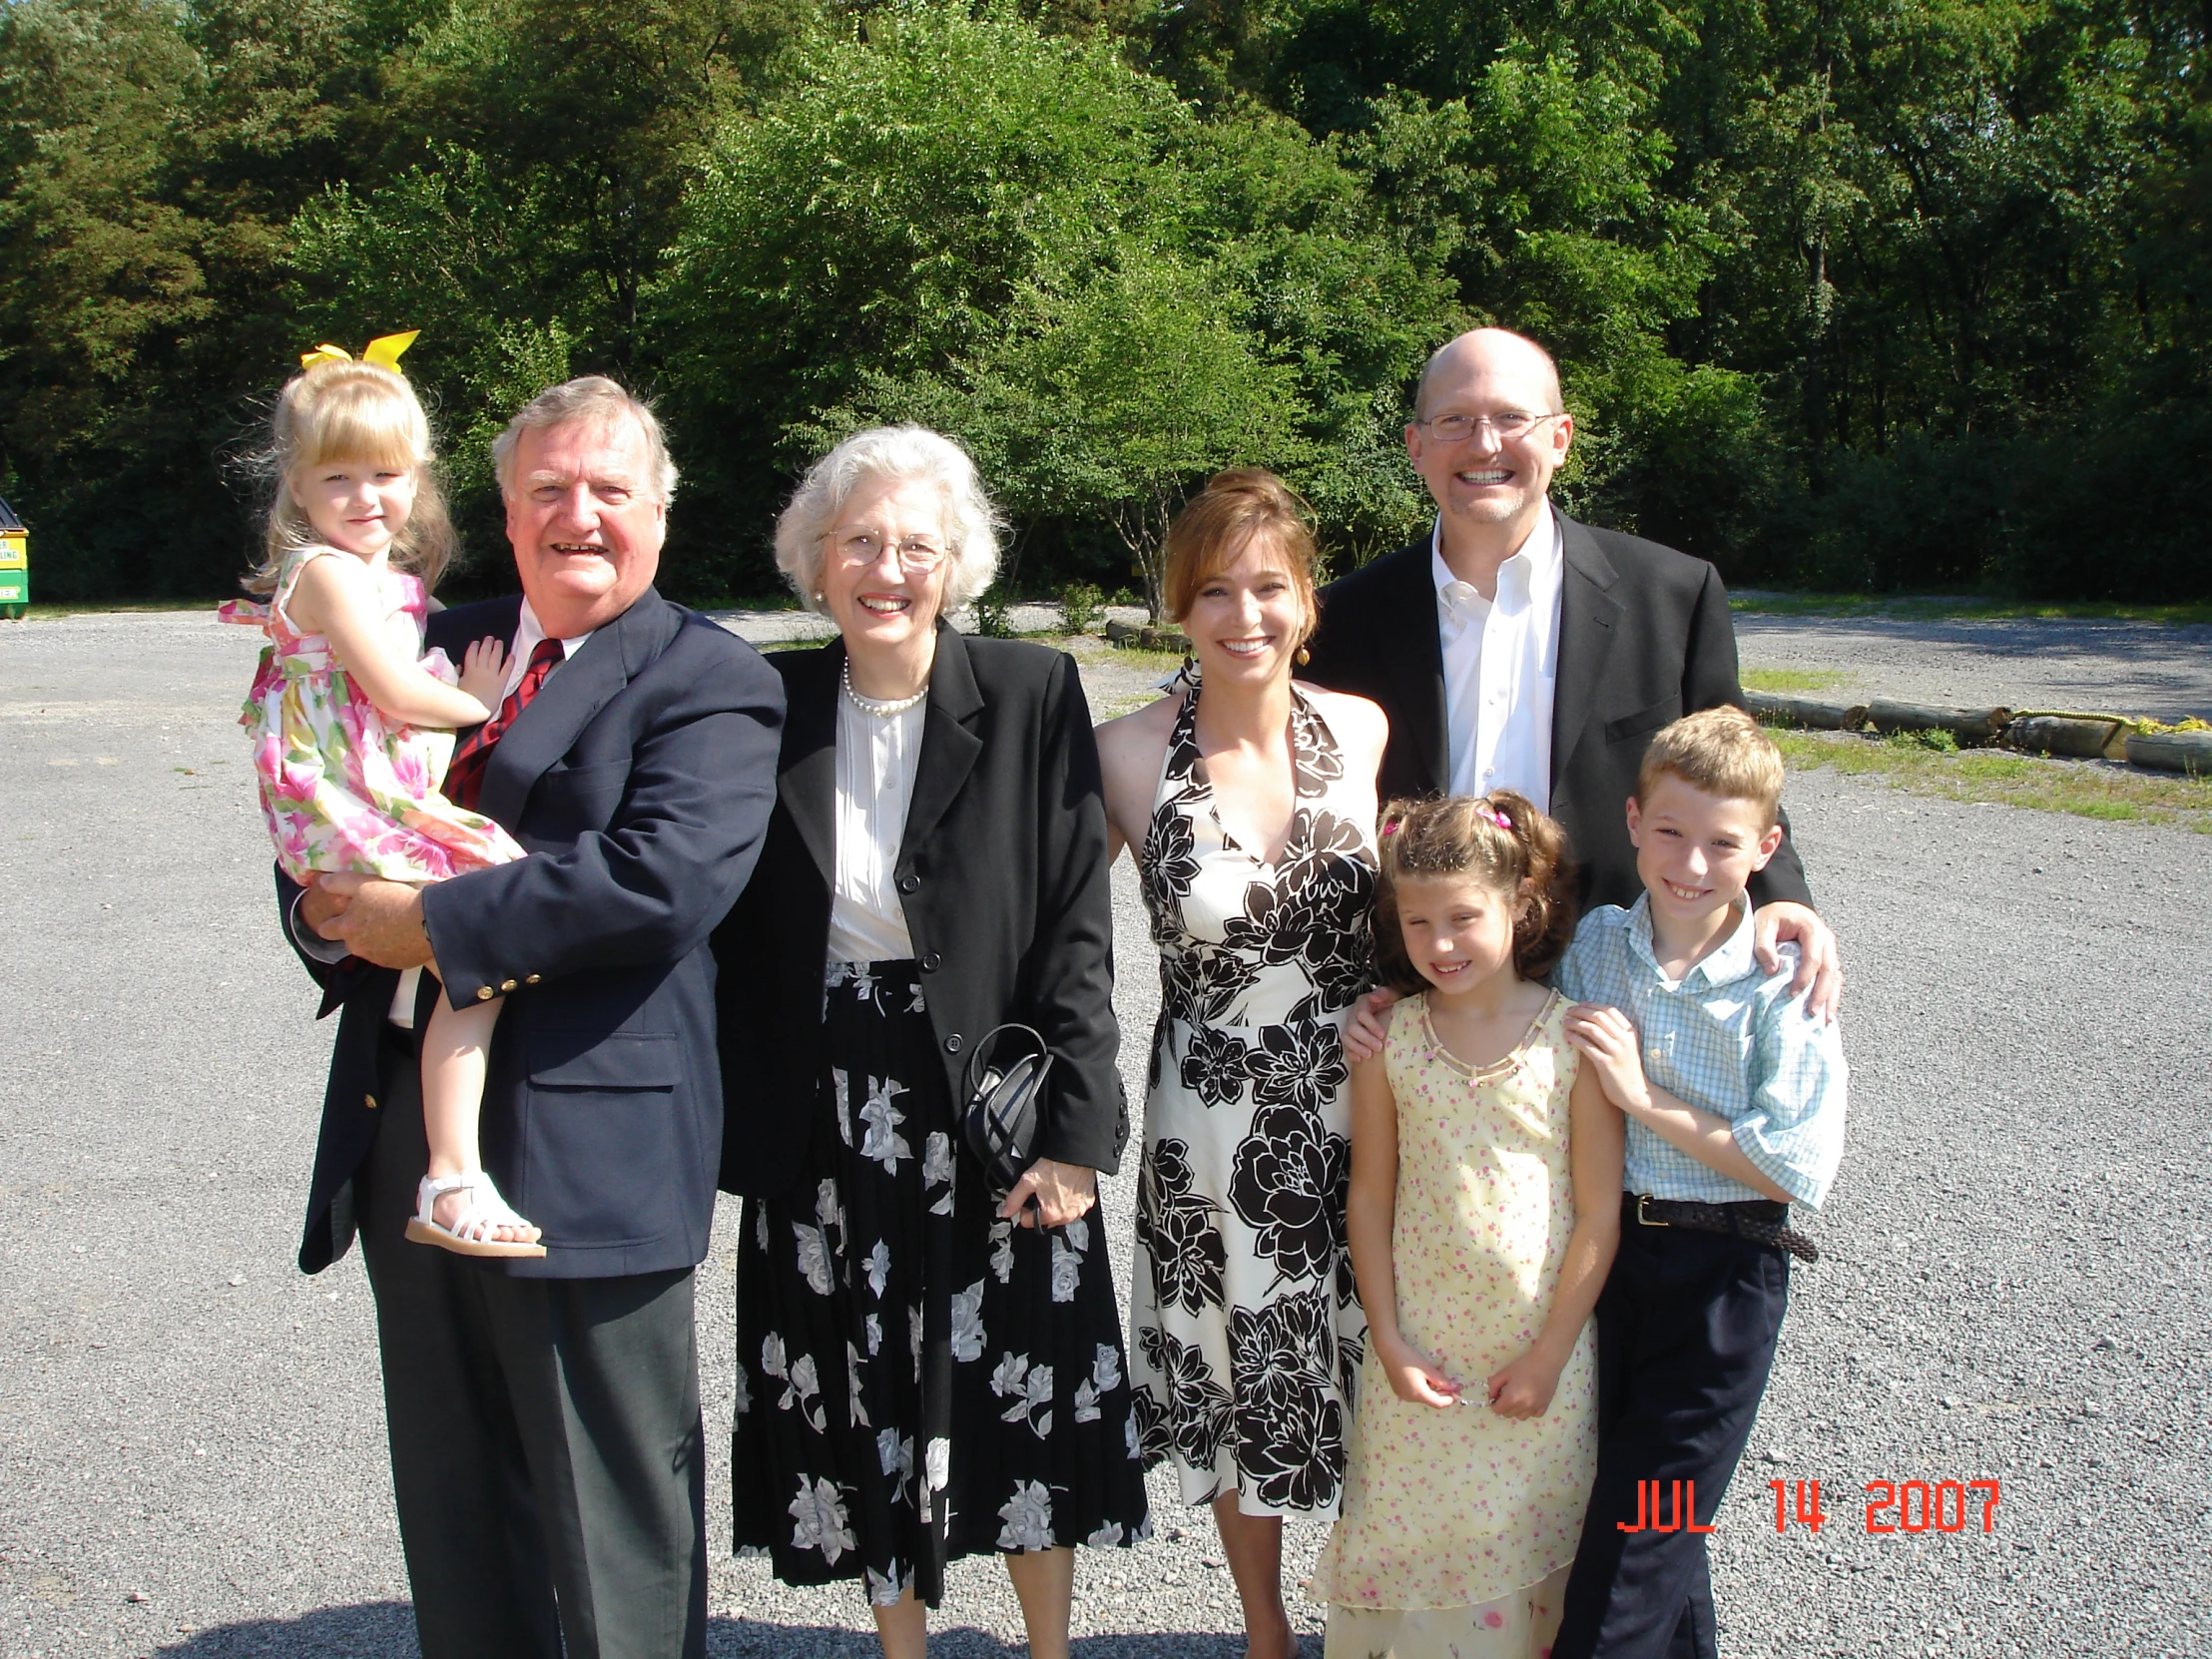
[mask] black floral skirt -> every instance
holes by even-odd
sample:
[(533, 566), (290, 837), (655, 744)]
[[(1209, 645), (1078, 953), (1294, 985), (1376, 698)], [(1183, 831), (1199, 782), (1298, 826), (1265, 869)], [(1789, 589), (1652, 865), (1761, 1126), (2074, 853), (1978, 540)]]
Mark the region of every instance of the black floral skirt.
[(945, 1562), (975, 1552), (1134, 1544), (1150, 1531), (1113, 1282), (1099, 1213), (1049, 1232), (1000, 1221), (985, 1174), (963, 1144), (912, 961), (830, 964), (826, 981), (826, 1032), (831, 1070), (802, 1181), (777, 1200), (749, 1200), (739, 1252), (737, 1409), (733, 1439), (734, 1543), (741, 1553), (766, 1551), (780, 1580), (801, 1585), (863, 1578), (870, 1602), (888, 1606), (909, 1589), (932, 1607), (940, 1600)]

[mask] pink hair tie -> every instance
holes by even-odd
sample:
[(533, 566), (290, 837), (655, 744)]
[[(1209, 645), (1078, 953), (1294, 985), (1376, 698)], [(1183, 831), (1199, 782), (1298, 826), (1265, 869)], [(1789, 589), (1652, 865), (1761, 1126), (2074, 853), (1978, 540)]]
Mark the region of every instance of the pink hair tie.
[(1479, 805), (1476, 809), (1478, 816), (1485, 818), (1496, 827), (1510, 832), (1513, 827), (1510, 820), (1496, 809)]
[(1386, 838), (1396, 833), (1401, 826), (1394, 821), (1383, 826), (1381, 832), (1382, 837)]

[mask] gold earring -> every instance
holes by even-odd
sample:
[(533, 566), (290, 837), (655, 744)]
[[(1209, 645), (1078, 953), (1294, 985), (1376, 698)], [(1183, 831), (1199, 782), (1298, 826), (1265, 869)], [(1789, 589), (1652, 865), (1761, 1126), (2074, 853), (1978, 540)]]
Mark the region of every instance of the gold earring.
[(1301, 645), (1295, 656), (1295, 661), (1298, 666), (1303, 667), (1309, 664), (1311, 660), (1310, 650)]

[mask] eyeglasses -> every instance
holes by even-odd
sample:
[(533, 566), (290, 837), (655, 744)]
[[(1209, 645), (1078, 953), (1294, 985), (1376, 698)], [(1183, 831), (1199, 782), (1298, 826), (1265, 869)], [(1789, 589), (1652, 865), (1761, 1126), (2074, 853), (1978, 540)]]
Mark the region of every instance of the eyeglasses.
[(1538, 422), (1561, 417), (1564, 412), (1538, 413), (1508, 411), (1494, 415), (1450, 414), (1432, 419), (1415, 418), (1413, 424), (1425, 427), (1433, 437), (1448, 442), (1458, 442), (1473, 436), (1478, 429), (1487, 427), (1498, 442), (1511, 442), (1528, 434)]
[(943, 550), (918, 537), (908, 537), (894, 544), (887, 544), (885, 539), (870, 532), (858, 532), (837, 539), (834, 544), (837, 554), (845, 564), (863, 569), (879, 563), (886, 546), (892, 545), (901, 569), (911, 575), (923, 575), (933, 570), (946, 556)]

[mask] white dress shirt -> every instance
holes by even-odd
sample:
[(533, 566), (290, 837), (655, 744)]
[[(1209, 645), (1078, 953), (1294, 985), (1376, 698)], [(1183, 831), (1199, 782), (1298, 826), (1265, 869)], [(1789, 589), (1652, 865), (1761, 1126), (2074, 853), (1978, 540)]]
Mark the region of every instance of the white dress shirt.
[(827, 950), (828, 961), (861, 962), (902, 960), (914, 953), (892, 874), (902, 839), (921, 749), (926, 698), (895, 714), (885, 715), (867, 711), (848, 693), (840, 693), (835, 761), (834, 833), (834, 877)]
[(1439, 519), (1431, 544), (1445, 691), (1449, 788), (1453, 795), (1479, 796), (1498, 789), (1514, 789), (1542, 811), (1548, 811), (1563, 561), (1559, 525), (1547, 501), (1526, 542), (1499, 566), (1494, 602), (1454, 576), (1441, 554)]

